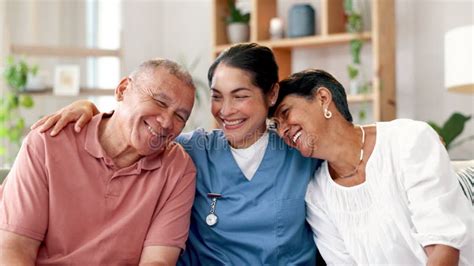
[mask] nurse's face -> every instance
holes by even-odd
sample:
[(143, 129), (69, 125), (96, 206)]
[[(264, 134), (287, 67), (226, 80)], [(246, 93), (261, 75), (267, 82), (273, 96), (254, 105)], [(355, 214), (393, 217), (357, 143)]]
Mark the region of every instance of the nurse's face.
[(244, 148), (253, 144), (266, 130), (266, 119), (270, 101), (269, 96), (264, 95), (263, 90), (253, 84), (250, 73), (244, 70), (226, 65), (225, 63), (220, 63), (215, 70), (211, 83), (212, 104), (211, 109), (213, 115), (223, 130), (227, 139), (231, 145), (236, 148)]

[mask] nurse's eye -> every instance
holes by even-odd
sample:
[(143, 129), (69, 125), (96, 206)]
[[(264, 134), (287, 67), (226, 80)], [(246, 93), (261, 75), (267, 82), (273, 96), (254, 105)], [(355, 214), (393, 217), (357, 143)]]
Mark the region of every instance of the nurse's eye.
[(218, 100), (222, 99), (222, 96), (214, 94), (212, 94), (211, 97), (212, 100)]
[(236, 95), (235, 98), (240, 99), (245, 99), (251, 97), (247, 95)]

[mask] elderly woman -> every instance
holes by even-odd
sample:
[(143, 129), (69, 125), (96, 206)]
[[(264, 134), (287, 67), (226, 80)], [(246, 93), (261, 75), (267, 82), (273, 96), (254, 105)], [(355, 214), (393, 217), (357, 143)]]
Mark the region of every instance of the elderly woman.
[(277, 129), (287, 144), (296, 148), (306, 157), (320, 158), (326, 160), (316, 172), (308, 187), (306, 196), (307, 210), (307, 220), (311, 225), (317, 245), (327, 264), (344, 264), (469, 265), (474, 261), (473, 250), (473, 209), (463, 195), (451, 166), (449, 158), (437, 135), (426, 123), (401, 118), (390, 122), (379, 122), (373, 125), (353, 125), (343, 86), (332, 75), (320, 70), (308, 70), (294, 74), (280, 83), (280, 92), (275, 106), (269, 113), (274, 116)]

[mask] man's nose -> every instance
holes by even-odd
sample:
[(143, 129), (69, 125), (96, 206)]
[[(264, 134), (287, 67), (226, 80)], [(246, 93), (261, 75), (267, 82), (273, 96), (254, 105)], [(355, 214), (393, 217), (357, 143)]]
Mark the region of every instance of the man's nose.
[(156, 116), (157, 121), (160, 125), (163, 130), (168, 130), (172, 129), (173, 123), (173, 114), (172, 114), (169, 112), (163, 112)]

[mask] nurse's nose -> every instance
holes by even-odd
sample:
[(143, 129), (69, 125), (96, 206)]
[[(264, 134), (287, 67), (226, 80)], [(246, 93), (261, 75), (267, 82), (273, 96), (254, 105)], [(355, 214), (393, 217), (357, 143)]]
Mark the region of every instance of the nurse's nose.
[(231, 100), (224, 100), (221, 107), (219, 111), (220, 115), (224, 117), (232, 115), (235, 111), (235, 109)]

